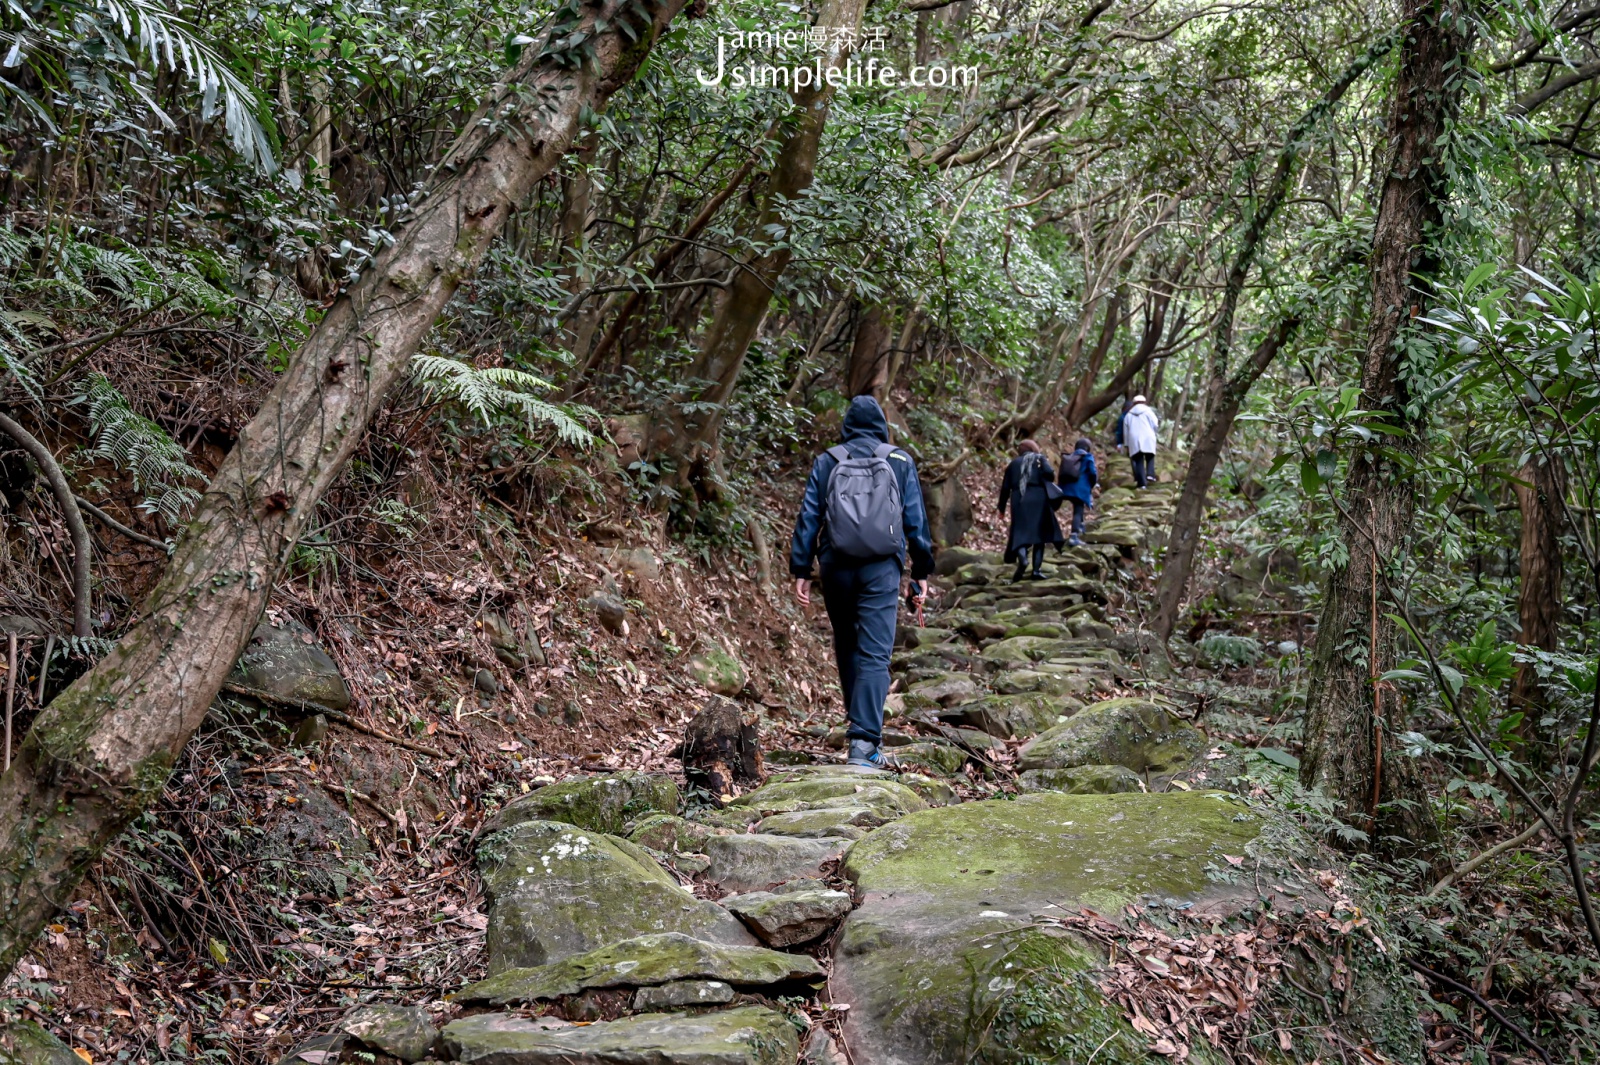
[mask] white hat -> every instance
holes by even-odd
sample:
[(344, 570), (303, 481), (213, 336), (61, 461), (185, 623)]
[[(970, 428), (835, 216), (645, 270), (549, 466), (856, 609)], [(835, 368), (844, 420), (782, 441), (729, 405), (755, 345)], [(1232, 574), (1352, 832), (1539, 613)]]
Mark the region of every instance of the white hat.
[(1146, 398), (1143, 394), (1134, 396), (1134, 397), (1132, 402), (1136, 404), (1141, 403), (1147, 402)]

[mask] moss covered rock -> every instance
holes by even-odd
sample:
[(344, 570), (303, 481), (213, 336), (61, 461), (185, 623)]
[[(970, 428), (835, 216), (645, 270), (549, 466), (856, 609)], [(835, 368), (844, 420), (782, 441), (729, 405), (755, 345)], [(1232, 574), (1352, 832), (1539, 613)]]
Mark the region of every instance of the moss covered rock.
[(1136, 792), (1145, 790), (1140, 776), (1123, 765), (1088, 765), (1062, 769), (1034, 769), (1025, 771), (1019, 775), (1017, 782), (1018, 789), (1023, 792), (1055, 791), (1070, 794), (1112, 794)]
[(651, 1013), (579, 1026), (546, 1018), (524, 1018), (508, 1014), (490, 1013), (455, 1021), (445, 1027), (441, 1040), (450, 1059), (468, 1065), (780, 1065), (792, 1065), (800, 1051), (797, 1031), (784, 1014), (762, 1007), (748, 1006), (724, 1011), (688, 1015)]
[(744, 922), (764, 942), (773, 947), (786, 947), (808, 942), (821, 936), (832, 924), (851, 910), (853, 903), (850, 893), (822, 887), (798, 891), (745, 893), (724, 900), (724, 905)]
[(283, 702), (314, 704), (334, 710), (347, 709), (352, 701), (350, 690), (334, 662), (307, 627), (291, 618), (278, 623), (264, 621), (257, 626), (229, 678), (232, 683), (261, 692)]
[(356, 1008), (340, 1022), (339, 1029), (372, 1050), (379, 1051), (408, 1065), (430, 1056), (438, 1034), (427, 1011), (421, 1007), (380, 1004), (372, 1004)]
[(1033, 929), (1033, 915), (1083, 905), (1106, 913), (1147, 896), (1178, 903), (1200, 901), (1232, 889), (1208, 880), (1206, 868), (1224, 853), (1240, 853), (1261, 829), (1258, 818), (1241, 804), (1214, 793), (1158, 795), (1052, 795), (966, 804), (912, 815), (873, 833), (852, 848), (843, 870), (857, 885), (862, 904), (846, 921), (834, 965), (833, 997), (852, 1004), (846, 1032), (857, 1065), (891, 1065), (1015, 1061), (1030, 1053), (1042, 1061), (1084, 1061), (1104, 1041), (1096, 1062), (1107, 1065), (1146, 1061), (1145, 1044), (1083, 978), (1097, 959), (1075, 940)]
[(677, 814), (680, 804), (679, 790), (671, 778), (665, 775), (625, 770), (617, 773), (564, 780), (537, 790), (512, 802), (490, 818), (486, 826), (487, 831), (498, 831), (528, 821), (559, 821), (592, 831), (618, 835), (623, 834), (629, 823), (653, 813)]
[(852, 841), (844, 838), (807, 839), (758, 834), (736, 835), (717, 836), (706, 841), (704, 851), (710, 862), (705, 875), (728, 891), (755, 891), (798, 878), (819, 876), (821, 864), (840, 854)]
[(786, 773), (765, 785), (735, 799), (731, 806), (758, 810), (767, 815), (840, 806), (867, 807), (878, 810), (887, 821), (926, 808), (930, 805), (909, 787), (894, 780), (892, 774), (863, 774), (852, 772), (846, 767), (817, 767), (819, 771)]
[(594, 988), (643, 987), (690, 979), (713, 979), (746, 989), (792, 983), (819, 986), (825, 978), (822, 968), (811, 957), (781, 953), (760, 946), (734, 946), (704, 941), (676, 933), (638, 936), (544, 966), (511, 969), (469, 986), (452, 996), (462, 1006), (498, 1006), (559, 998)]
[(19, 1020), (0, 1027), (0, 1060), (15, 1065), (84, 1065), (84, 1060), (78, 1057), (71, 1048), (34, 1022)]
[(737, 695), (744, 687), (748, 679), (745, 668), (738, 659), (720, 647), (711, 646), (693, 655), (685, 665), (685, 670), (695, 683), (714, 693), (729, 697)]
[(966, 755), (957, 748), (946, 742), (923, 741), (896, 748), (892, 754), (902, 767), (919, 769), (942, 776), (954, 776), (966, 762)]
[(658, 814), (648, 816), (637, 823), (627, 839), (643, 847), (670, 855), (686, 852), (691, 853), (702, 853), (705, 840), (714, 835), (725, 834), (732, 829), (714, 827), (694, 822), (673, 815)]
[(490, 903), (486, 945), (489, 973), (496, 974), (512, 968), (541, 966), (627, 938), (652, 933), (677, 932), (724, 944), (755, 945), (740, 923), (715, 904), (694, 897), (636, 845), (610, 835), (583, 831), (561, 822), (531, 821), (489, 836), (479, 848), (478, 859)]
[(1193, 763), (1206, 749), (1205, 737), (1196, 729), (1172, 715), (1170, 705), (1139, 698), (1121, 698), (1101, 701), (1084, 708), (1065, 722), (1046, 731), (1022, 749), (1018, 762), (1018, 769), (1060, 769), (1091, 765), (1123, 765), (1137, 773), (1165, 774), (1179, 772)]
[(890, 820), (877, 810), (866, 806), (840, 806), (821, 809), (777, 814), (762, 820), (757, 827), (758, 833), (807, 839), (833, 838), (856, 839)]
[(942, 717), (999, 738), (1029, 737), (1055, 726), (1061, 718), (1076, 712), (1081, 703), (1066, 696), (1055, 697), (1033, 692), (1013, 695), (990, 695), (964, 703), (945, 712)]

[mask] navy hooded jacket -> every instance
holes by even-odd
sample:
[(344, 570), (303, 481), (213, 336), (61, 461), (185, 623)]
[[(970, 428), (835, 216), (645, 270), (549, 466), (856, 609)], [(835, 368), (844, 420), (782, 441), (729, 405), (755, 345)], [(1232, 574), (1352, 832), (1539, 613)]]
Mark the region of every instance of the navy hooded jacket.
[[(814, 460), (793, 535), (790, 563), (791, 574), (797, 578), (811, 577), (813, 557), (819, 560), (824, 574), (834, 565), (833, 551), (829, 546), (824, 517), (827, 487), (837, 460), (825, 452)], [(934, 562), (926, 515), (914, 462), (906, 452), (896, 449), (888, 458), (898, 477), (903, 509), (902, 526), (911, 564), (911, 578), (921, 581), (933, 571)], [(878, 446), (888, 442), (888, 422), (876, 399), (866, 395), (853, 398), (843, 421), (842, 444), (853, 458), (869, 457)]]

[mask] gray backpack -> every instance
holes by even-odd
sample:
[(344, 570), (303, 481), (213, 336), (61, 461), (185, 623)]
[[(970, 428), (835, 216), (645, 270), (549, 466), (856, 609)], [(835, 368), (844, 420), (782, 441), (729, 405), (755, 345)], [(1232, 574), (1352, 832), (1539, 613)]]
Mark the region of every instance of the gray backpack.
[(902, 518), (902, 501), (898, 477), (887, 459), (896, 447), (886, 443), (877, 446), (871, 456), (855, 459), (843, 445), (835, 446), (827, 451), (837, 462), (827, 486), (825, 516), (830, 542), (834, 550), (853, 557), (870, 558), (897, 556), (903, 551)]

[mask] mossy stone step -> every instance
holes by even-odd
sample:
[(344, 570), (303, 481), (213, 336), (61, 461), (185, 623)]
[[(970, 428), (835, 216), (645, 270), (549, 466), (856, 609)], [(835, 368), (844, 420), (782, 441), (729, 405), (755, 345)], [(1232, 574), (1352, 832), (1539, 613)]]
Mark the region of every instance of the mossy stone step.
[(451, 1060), (467, 1065), (793, 1065), (799, 1052), (798, 1032), (783, 1013), (761, 1007), (747, 1006), (713, 1013), (685, 1014), (651, 1013), (579, 1026), (546, 1018), (525, 1018), (509, 1014), (491, 1013), (455, 1021), (443, 1028), (442, 1043)]

